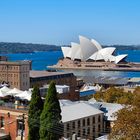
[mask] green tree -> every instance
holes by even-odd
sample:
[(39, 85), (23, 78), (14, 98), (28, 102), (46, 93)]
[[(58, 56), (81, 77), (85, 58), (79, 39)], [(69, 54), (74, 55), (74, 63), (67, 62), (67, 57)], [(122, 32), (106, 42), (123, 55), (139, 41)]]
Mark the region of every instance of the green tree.
[(127, 140), (138, 140), (140, 137), (140, 94), (134, 94), (134, 96), (133, 101), (131, 105), (128, 105), (124, 108), (116, 113), (117, 119), (115, 122), (110, 135), (110, 139), (114, 139)]
[(60, 105), (58, 100), (57, 95), (55, 84), (54, 82), (51, 82), (46, 97), (43, 110), (41, 115), (40, 122), (40, 140), (58, 140), (63, 134), (63, 125), (62, 127), (60, 120), (61, 122), (61, 112)]
[(40, 116), (43, 109), (43, 102), (41, 98), (39, 89), (36, 85), (33, 89), (32, 94), (31, 100), (29, 106), (28, 119), (29, 131), (28, 140), (39, 140), (39, 136), (40, 120)]
[(94, 94), (93, 95), (94, 98), (98, 101), (103, 101), (104, 98), (103, 97), (104, 92), (100, 91), (99, 91)]
[(132, 140), (138, 140), (140, 137), (140, 118), (139, 120), (140, 109), (136, 108), (133, 108), (127, 107), (121, 110), (117, 113), (117, 118), (116, 122), (115, 122), (113, 127), (112, 130), (110, 137), (113, 139), (117, 139)]
[(134, 94), (130, 92), (124, 92), (124, 90), (120, 88), (111, 87), (105, 91), (104, 92), (100, 91), (95, 94), (94, 95), (93, 97), (98, 101), (102, 101), (112, 103), (127, 104), (132, 104), (134, 96)]

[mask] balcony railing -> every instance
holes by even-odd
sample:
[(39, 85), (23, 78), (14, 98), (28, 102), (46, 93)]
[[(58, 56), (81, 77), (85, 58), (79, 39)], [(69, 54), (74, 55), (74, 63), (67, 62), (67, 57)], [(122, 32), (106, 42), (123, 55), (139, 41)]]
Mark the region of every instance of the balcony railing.
[(28, 111), (28, 105), (19, 104), (15, 104), (10, 102), (6, 103), (4, 103), (0, 104), (0, 109), (5, 109), (8, 110), (6, 109), (10, 110), (8, 109), (13, 110), (17, 110)]

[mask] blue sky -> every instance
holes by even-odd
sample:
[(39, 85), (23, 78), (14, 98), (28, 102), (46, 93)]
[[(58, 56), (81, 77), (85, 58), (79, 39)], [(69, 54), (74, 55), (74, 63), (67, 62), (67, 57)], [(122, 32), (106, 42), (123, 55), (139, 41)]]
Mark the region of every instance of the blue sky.
[(140, 0), (0, 0), (0, 42), (21, 42), (32, 43), (55, 44), (61, 45), (66, 44), (70, 44), (71, 41), (75, 41), (78, 42), (78, 35), (82, 35), (86, 36), (90, 38), (94, 38), (102, 44), (140, 44)]

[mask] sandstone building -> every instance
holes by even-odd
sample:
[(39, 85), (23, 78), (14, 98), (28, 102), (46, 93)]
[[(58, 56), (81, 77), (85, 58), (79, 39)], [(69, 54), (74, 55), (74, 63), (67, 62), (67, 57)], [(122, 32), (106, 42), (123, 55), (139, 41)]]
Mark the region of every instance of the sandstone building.
[(29, 89), (30, 85), (29, 70), (30, 72), (31, 66), (31, 62), (29, 61), (18, 61), (14, 62), (6, 61), (0, 61), (0, 83), (3, 83), (4, 82), (9, 84), (11, 88), (14, 88), (15, 87), (22, 90), (26, 90)]

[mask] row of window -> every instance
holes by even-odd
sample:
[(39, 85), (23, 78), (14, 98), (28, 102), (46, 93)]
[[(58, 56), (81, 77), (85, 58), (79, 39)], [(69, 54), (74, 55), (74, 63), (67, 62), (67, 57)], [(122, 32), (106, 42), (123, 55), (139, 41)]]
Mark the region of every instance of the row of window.
[[(77, 125), (79, 129), (81, 126), (89, 126), (92, 123), (92, 124), (95, 124), (95, 117), (92, 117), (92, 119), (88, 118), (87, 119), (83, 119), (81, 123), (81, 120), (78, 120), (78, 122), (77, 121), (75, 122), (75, 121), (72, 122), (72, 129), (75, 129), (76, 126), (76, 123), (79, 123)], [(69, 130), (70, 129), (70, 124), (69, 123), (67, 123), (67, 130)], [(98, 122), (101, 122), (101, 116), (100, 115), (98, 116)], [(82, 124), (81, 124), (82, 123)]]
[[(18, 78), (18, 74), (8, 74), (8, 77), (10, 77), (13, 78), (11, 77)], [(7, 74), (0, 74), (0, 77), (7, 77)]]
[[(2, 70), (19, 70), (20, 67), (19, 66), (15, 66), (5, 65), (6, 66), (1, 66), (0, 70), (1, 69)], [(27, 67), (23, 66), (25, 67), (22, 66), (22, 70), (29, 70), (29, 67), (25, 66)]]
[(2, 66), (1, 69), (2, 70), (18, 70), (19, 68), (20, 67), (16, 66), (4, 65), (6, 66)]
[[(80, 130), (79, 129), (77, 133), (73, 131), (73, 135), (74, 133), (77, 134), (78, 138), (79, 137), (83, 136), (81, 137), (86, 136), (93, 135), (94, 137), (96, 132), (96, 136), (99, 132), (100, 134), (101, 128), (100, 124), (99, 123), (98, 128), (96, 131), (95, 126), (91, 127), (86, 128), (88, 129), (83, 128), (85, 129), (82, 129), (82, 131)], [(66, 135), (67, 138), (70, 137), (70, 133), (67, 133), (67, 137)]]
[[(18, 82), (11, 82), (13, 81), (9, 82), (10, 85), (18, 86)], [(23, 82), (23, 84), (22, 82), (23, 86), (27, 86), (28, 84), (28, 82)]]
[[(8, 74), (8, 77), (11, 78), (18, 78), (18, 74)], [(26, 74), (22, 74), (22, 78), (25, 78), (26, 77), (27, 79), (28, 75)], [(0, 77), (7, 77), (7, 74), (0, 74)]]
[(12, 82), (12, 81), (8, 83), (11, 85), (13, 85), (18, 86), (18, 82)]

